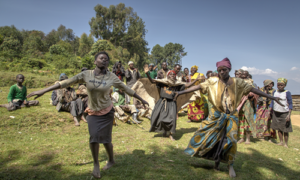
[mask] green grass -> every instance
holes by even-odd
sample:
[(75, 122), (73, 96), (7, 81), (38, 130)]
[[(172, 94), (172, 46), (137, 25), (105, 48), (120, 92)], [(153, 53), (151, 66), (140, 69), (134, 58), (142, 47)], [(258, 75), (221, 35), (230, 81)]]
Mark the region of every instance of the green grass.
[[(55, 108), (49, 104), (50, 92), (39, 99), (40, 105), (36, 107), (25, 108), (10, 113), (3, 108), (0, 109), (0, 179), (91, 179), (91, 171), (93, 167), (91, 154), (89, 148), (89, 136), (86, 122), (81, 122), (81, 127), (75, 127), (69, 114), (62, 112), (58, 113)], [(187, 123), (187, 115), (179, 118), (174, 142), (157, 133), (149, 133), (150, 123), (146, 118), (142, 124), (146, 131), (135, 125), (130, 125), (119, 122), (119, 126), (113, 128), (113, 140), (116, 164), (113, 168), (106, 171), (101, 171), (102, 179), (167, 179), (229, 179), (227, 165), (221, 164), (221, 171), (217, 172), (212, 169), (214, 163), (203, 159), (189, 157), (182, 153), (199, 124), (195, 123)], [(294, 133), (290, 133), (289, 149), (268, 142), (257, 140), (253, 140), (251, 145), (238, 145), (238, 151), (234, 165), (237, 175), (237, 179), (285, 179), (290, 180), (299, 179), (300, 173), (300, 127), (293, 126)], [(105, 165), (107, 157), (103, 146), (101, 144), (99, 157), (101, 168)], [(9, 87), (1, 87), (0, 98), (0, 104), (5, 103)], [(30, 92), (38, 89), (29, 89)], [(14, 115), (14, 119), (9, 117)]]
[(36, 72), (37, 73), (25, 72), (21, 72), (21, 73), (5, 71), (0, 71), (0, 79), (1, 79), (0, 83), (0, 87), (10, 86), (16, 83), (16, 75), (18, 74), (22, 74), (25, 76), (25, 80), (23, 84), (28, 88), (37, 88), (44, 87), (50, 85), (51, 85), (56, 81), (57, 81), (59, 76), (57, 75), (40, 73)]
[(292, 115), (300, 115), (300, 111), (292, 111)]

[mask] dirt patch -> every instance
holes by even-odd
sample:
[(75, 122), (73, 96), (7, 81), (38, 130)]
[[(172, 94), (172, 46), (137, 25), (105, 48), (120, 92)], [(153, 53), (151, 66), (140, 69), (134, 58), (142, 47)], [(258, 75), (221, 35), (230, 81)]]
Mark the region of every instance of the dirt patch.
[(291, 118), (292, 125), (295, 125), (300, 127), (300, 115), (292, 115)]

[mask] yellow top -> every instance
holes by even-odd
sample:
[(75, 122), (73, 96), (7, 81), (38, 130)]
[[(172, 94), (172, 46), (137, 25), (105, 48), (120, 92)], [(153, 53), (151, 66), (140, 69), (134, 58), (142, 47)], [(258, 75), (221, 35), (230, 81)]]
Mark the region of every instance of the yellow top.
[(124, 90), (128, 95), (133, 96), (135, 92), (124, 84), (114, 73), (108, 72), (104, 75), (95, 76), (94, 74), (94, 70), (88, 70), (80, 73), (69, 79), (59, 82), (61, 86), (61, 88), (64, 88), (69, 86), (73, 84), (81, 83), (81, 84), (85, 83), (86, 85), (88, 97), (88, 106), (90, 110), (97, 111), (107, 108), (112, 104), (111, 99), (109, 94), (111, 86)]
[[(207, 92), (209, 102), (219, 111), (226, 113), (222, 102), (225, 100), (224, 97), (228, 97), (226, 99), (231, 101), (230, 106), (233, 106), (229, 109), (231, 109), (235, 110), (239, 104), (243, 96), (243, 95), (247, 95), (253, 87), (247, 83), (242, 79), (238, 78), (230, 78), (227, 86), (221, 81), (216, 77), (211, 77), (204, 82), (200, 84), (201, 88), (201, 93), (206, 94)], [(225, 88), (227, 91), (227, 95), (224, 96)]]

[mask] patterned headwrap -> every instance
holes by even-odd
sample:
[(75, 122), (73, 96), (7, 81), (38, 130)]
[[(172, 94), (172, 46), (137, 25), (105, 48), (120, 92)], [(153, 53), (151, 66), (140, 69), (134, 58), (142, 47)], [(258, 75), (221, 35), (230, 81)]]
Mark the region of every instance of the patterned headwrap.
[(284, 83), (286, 86), (288, 81), (286, 78), (279, 78), (277, 81), (277, 83)]
[(170, 70), (169, 72), (168, 70), (167, 77), (172, 71), (176, 76), (176, 72), (174, 70)]
[(212, 72), (219, 74), (218, 73), (218, 71), (216, 70)]
[(190, 68), (195, 68), (197, 72), (198, 70), (198, 66), (195, 65)]
[(223, 60), (216, 63), (216, 66), (217, 68), (221, 66), (224, 66), (230, 69), (231, 69), (231, 63), (229, 59), (228, 58), (224, 58)]
[(268, 79), (269, 80), (266, 80), (262, 83), (264, 83), (264, 87), (267, 86), (273, 82), (274, 83), (273, 81)]

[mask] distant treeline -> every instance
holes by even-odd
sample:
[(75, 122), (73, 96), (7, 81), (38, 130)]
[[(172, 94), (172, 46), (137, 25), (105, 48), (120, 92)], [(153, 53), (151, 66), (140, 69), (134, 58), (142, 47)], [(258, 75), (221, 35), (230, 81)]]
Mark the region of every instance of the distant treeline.
[(108, 52), (111, 59), (110, 66), (119, 61), (126, 63), (132, 60), (141, 71), (145, 63), (152, 63), (159, 64), (166, 60), (171, 66), (179, 62), (182, 57), (187, 55), (182, 45), (177, 43), (168, 43), (163, 47), (157, 44), (152, 49), (151, 53), (149, 53), (148, 43), (145, 39), (146, 32), (145, 23), (131, 7), (125, 7), (125, 4), (121, 3), (117, 5), (112, 5), (108, 8), (98, 4), (94, 8), (97, 17), (92, 17), (89, 23), (91, 30), (90, 34), (83, 33), (80, 37), (76, 36), (73, 30), (62, 25), (46, 34), (44, 32), (36, 30), (19, 30), (13, 25), (0, 27), (0, 70), (5, 71), (17, 71), (15, 72), (29, 71), (33, 72), (37, 71), (45, 73), (57, 73), (64, 72), (68, 74), (74, 74), (80, 71), (81, 67), (93, 68), (94, 55), (98, 52), (103, 50)]

